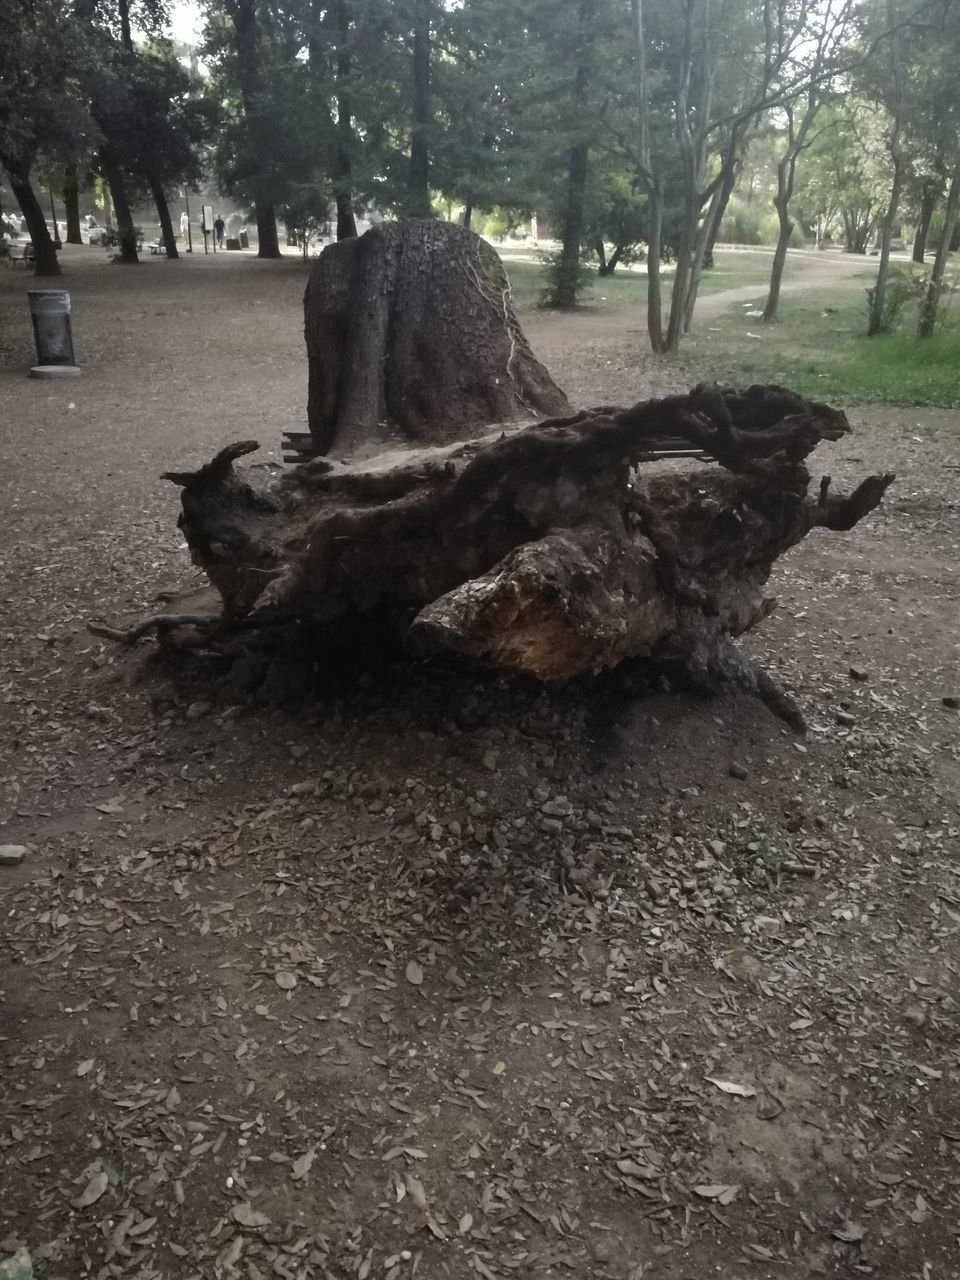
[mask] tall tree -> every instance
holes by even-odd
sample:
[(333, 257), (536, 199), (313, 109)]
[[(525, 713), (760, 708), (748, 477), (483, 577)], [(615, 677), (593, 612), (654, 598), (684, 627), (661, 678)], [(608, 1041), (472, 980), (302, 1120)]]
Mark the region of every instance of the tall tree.
[(73, 69), (84, 65), (89, 55), (87, 33), (53, 0), (0, 0), (0, 163), (7, 172), (11, 188), (23, 214), (34, 249), (36, 274), (54, 276), (61, 274), (56, 249), (47, 226), (46, 217), (31, 179), (39, 154), (69, 156), (79, 153), (96, 131), (80, 97), (74, 92)]

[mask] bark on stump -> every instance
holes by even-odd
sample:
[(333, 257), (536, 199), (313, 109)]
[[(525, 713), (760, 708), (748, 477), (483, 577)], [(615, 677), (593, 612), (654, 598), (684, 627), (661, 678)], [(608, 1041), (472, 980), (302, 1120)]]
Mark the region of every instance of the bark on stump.
[[(849, 530), (879, 503), (893, 476), (871, 475), (846, 497), (832, 494), (827, 476), (812, 495), (805, 460), (822, 439), (837, 439), (850, 429), (843, 414), (776, 388), (753, 388), (742, 394), (707, 385), (686, 395), (646, 401), (627, 409), (603, 407), (526, 426), (489, 427), (469, 442), (400, 449), (343, 465), (320, 458), (273, 478), (233, 463), (258, 447), (254, 441), (231, 445), (198, 471), (167, 474), (183, 488), (181, 524), (195, 563), (204, 569), (222, 599), (222, 616), (213, 623), (187, 616), (177, 622), (199, 624), (199, 643), (227, 647), (246, 630), (304, 624), (318, 658), (360, 631), (398, 643), (419, 654), (456, 653), (549, 681), (561, 681), (638, 657), (682, 667), (700, 684), (731, 682), (755, 692), (797, 729), (804, 727), (798, 710), (732, 643), (770, 611), (764, 587), (776, 559), (813, 529)], [(705, 450), (721, 465), (678, 470), (648, 463), (666, 440)]]
[(546, 370), (533, 356), (513, 309), (510, 289), (499, 255), (470, 230), (427, 218), (374, 227), (360, 238), (339, 241), (324, 249), (311, 275), (304, 301), (309, 373), (308, 416), (310, 431), (319, 452), (349, 455), (400, 438), (437, 443), (468, 438), (484, 425), (570, 412), (569, 402)]

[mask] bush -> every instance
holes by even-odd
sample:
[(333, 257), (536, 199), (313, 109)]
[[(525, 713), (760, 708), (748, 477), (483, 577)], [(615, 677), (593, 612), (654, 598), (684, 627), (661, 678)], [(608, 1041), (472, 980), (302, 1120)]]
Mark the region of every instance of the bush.
[[(720, 226), (719, 239), (722, 243), (771, 246), (776, 244), (779, 233), (779, 221), (775, 210), (759, 202), (749, 202), (738, 196), (732, 196)], [(803, 247), (806, 241), (799, 224), (795, 221), (790, 241), (790, 247)]]
[(544, 308), (568, 306), (567, 300), (572, 298), (574, 306), (579, 303), (581, 294), (595, 283), (595, 271), (582, 257), (574, 264), (564, 263), (561, 250), (550, 253), (542, 251), (536, 255), (544, 265), (545, 284), (540, 294), (539, 305)]
[(762, 227), (765, 217), (761, 204), (745, 201), (742, 197), (732, 196), (729, 202), (719, 229), (719, 238), (721, 242), (744, 245), (759, 245), (765, 243), (762, 237)]
[[(903, 311), (906, 306), (919, 304), (925, 293), (927, 282), (926, 276), (901, 266), (894, 266), (889, 269), (884, 298), (883, 313), (878, 332), (887, 334), (897, 328)], [(876, 287), (867, 288), (868, 309), (872, 310)]]

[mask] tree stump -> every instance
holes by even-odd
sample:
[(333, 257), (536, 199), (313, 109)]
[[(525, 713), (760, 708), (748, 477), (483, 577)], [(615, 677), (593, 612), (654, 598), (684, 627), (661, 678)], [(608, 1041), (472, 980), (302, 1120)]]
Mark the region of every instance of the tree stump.
[(305, 332), (309, 365), (308, 421), (317, 452), (346, 455), (400, 438), (437, 444), (468, 438), (484, 425), (571, 412), (567, 398), (532, 353), (515, 314), (509, 284), (498, 254), (470, 230), (435, 220), (416, 219), (375, 227), (359, 238), (342, 240), (325, 248), (311, 274), (304, 298)]
[[(879, 503), (893, 476), (869, 476), (848, 496), (833, 495), (826, 477), (812, 496), (806, 459), (822, 439), (837, 439), (850, 429), (843, 414), (776, 388), (755, 387), (742, 394), (705, 385), (686, 395), (642, 402), (628, 409), (603, 407), (526, 426), (489, 427), (470, 441), (401, 449), (345, 464), (319, 458), (274, 478), (233, 466), (256, 442), (232, 444), (199, 470), (166, 476), (183, 487), (181, 525), (193, 557), (220, 593), (223, 614), (203, 632), (210, 645), (250, 627), (288, 629), (292, 619), (306, 625), (317, 657), (361, 632), (425, 655), (454, 653), (553, 682), (600, 670), (638, 656), (684, 668), (697, 683), (731, 682), (752, 689), (798, 730), (803, 720), (793, 703), (743, 657), (732, 641), (770, 612), (764, 587), (776, 559), (815, 528), (848, 531)], [(665, 439), (707, 452), (720, 466), (673, 469), (652, 462)]]

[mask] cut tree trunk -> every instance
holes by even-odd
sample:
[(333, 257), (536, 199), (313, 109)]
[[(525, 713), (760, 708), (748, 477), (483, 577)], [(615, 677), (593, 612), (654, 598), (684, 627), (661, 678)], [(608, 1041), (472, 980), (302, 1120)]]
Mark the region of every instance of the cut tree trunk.
[(467, 438), (483, 425), (570, 411), (566, 398), (531, 352), (513, 310), (509, 284), (497, 253), (471, 231), (430, 218), (376, 226), (361, 237), (343, 240), (324, 249), (310, 277), (305, 296), (305, 331), (309, 364), (308, 424), (318, 451), (343, 454), (398, 438), (436, 442)]
[[(133, 641), (150, 628), (191, 632), (190, 641), (228, 654), (258, 632), (287, 635), (298, 626), (300, 651), (317, 666), (363, 637), (425, 656), (454, 654), (546, 681), (562, 681), (637, 658), (683, 670), (705, 688), (731, 682), (754, 692), (798, 730), (804, 725), (799, 709), (733, 643), (771, 610), (764, 590), (774, 561), (813, 529), (849, 530), (879, 503), (893, 476), (869, 476), (849, 496), (835, 496), (826, 477), (812, 494), (805, 460), (822, 439), (838, 439), (849, 429), (843, 414), (771, 387), (741, 393), (706, 386), (687, 395), (643, 402), (629, 409), (599, 408), (515, 428), (489, 427), (470, 442), (400, 450), (344, 465), (318, 459), (271, 479), (260, 467), (238, 472), (233, 463), (258, 447), (254, 441), (231, 445), (200, 470), (166, 476), (182, 487), (182, 528), (194, 558), (221, 596), (222, 611), (214, 621), (194, 610), (153, 618), (126, 631), (99, 627), (100, 633)], [(715, 457), (720, 467), (676, 470), (645, 466), (657, 449), (679, 445)]]

